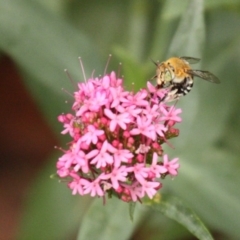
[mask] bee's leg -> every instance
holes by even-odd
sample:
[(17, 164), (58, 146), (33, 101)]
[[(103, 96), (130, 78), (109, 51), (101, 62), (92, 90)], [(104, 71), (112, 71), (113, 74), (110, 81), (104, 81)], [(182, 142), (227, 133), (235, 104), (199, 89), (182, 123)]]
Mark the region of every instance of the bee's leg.
[[(159, 101), (159, 103), (163, 102), (167, 96), (167, 95), (166, 93), (164, 97), (161, 97), (163, 98), (158, 97)], [(158, 89), (160, 89), (164, 88), (162, 84), (158, 84), (156, 87)]]
[(163, 100), (165, 102), (171, 102), (179, 99), (180, 96), (177, 94), (177, 89), (173, 89), (169, 91), (165, 96)]
[(149, 81), (152, 81), (158, 77), (159, 76), (155, 75), (151, 78), (150, 79)]
[(162, 84), (162, 88), (168, 88), (172, 86), (172, 81), (167, 82), (163, 83)]
[(162, 98), (159, 97), (159, 103), (163, 102), (166, 98), (168, 94), (164, 94), (166, 95)]

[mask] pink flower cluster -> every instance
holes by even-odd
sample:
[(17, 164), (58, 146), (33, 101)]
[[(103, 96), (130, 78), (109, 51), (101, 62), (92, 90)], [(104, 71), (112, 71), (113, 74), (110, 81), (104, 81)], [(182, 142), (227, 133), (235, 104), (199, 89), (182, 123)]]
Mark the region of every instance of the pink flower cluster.
[(64, 154), (58, 159), (57, 166), (57, 173), (60, 178), (65, 178), (68, 182), (68, 186), (74, 194), (97, 196), (104, 197), (106, 193), (110, 196), (115, 195), (124, 201), (140, 201), (146, 194), (150, 199), (156, 194), (157, 190), (163, 185), (159, 182), (159, 178), (164, 178), (166, 175), (177, 176), (179, 167), (178, 158), (169, 161), (168, 155), (164, 155), (161, 145), (171, 138), (178, 136), (179, 131), (172, 126), (181, 121), (179, 115), (182, 109), (177, 109), (173, 106), (167, 106), (164, 102), (159, 100), (164, 98), (166, 91), (165, 89), (157, 89), (148, 82), (147, 89), (140, 90), (136, 93), (124, 90), (122, 79), (116, 77), (115, 71), (100, 78), (90, 78), (87, 82), (78, 84), (78, 90), (74, 94), (75, 101), (72, 108), (75, 114), (63, 114), (58, 117), (64, 128), (61, 134), (69, 134), (73, 140), (69, 143), (69, 150), (64, 150)]

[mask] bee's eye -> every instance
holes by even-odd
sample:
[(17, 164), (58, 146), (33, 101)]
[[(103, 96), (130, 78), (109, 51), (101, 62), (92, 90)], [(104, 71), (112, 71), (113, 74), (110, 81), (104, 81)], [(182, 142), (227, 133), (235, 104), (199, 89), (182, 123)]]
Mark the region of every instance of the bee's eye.
[(170, 71), (169, 70), (165, 70), (164, 75), (164, 76), (165, 81), (171, 81), (172, 80), (172, 76)]

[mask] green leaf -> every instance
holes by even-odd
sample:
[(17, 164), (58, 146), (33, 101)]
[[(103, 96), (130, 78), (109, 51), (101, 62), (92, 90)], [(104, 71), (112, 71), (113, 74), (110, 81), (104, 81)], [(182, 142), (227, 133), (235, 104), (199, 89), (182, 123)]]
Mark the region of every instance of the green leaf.
[(129, 239), (139, 222), (141, 220), (145, 213), (144, 209), (140, 209), (136, 208), (135, 217), (134, 221), (132, 222), (129, 217), (128, 210), (128, 203), (125, 203), (118, 199), (114, 198), (110, 199), (107, 199), (106, 203), (104, 206), (102, 199), (96, 199), (91, 206), (84, 217), (84, 220), (81, 225), (79, 234), (77, 240), (87, 239), (110, 240), (122, 240)]
[[(145, 70), (142, 66), (141, 68), (140, 62), (133, 57), (128, 51), (121, 47), (117, 46), (116, 45), (113, 49), (114, 55), (119, 59), (122, 64), (123, 74), (128, 89), (129, 89), (133, 88), (132, 85), (133, 84), (134, 84), (134, 89), (138, 89), (146, 85), (147, 78), (145, 76)], [(128, 81), (133, 81), (131, 82)]]
[(202, 156), (198, 157), (196, 149), (192, 148), (189, 152), (179, 156), (181, 160), (181, 167), (179, 175), (174, 183), (165, 181), (165, 187), (169, 187), (182, 199), (188, 202), (190, 207), (201, 214), (202, 217), (207, 221), (208, 225), (214, 228), (226, 233), (236, 239), (239, 234), (238, 224), (240, 213), (239, 201), (240, 195), (238, 184), (240, 182), (239, 171), (240, 167), (239, 158), (229, 152), (210, 149), (205, 149), (205, 151), (201, 153)]
[(146, 48), (142, 47), (146, 44), (146, 40), (148, 36), (148, 13), (150, 5), (148, 1), (144, 0), (144, 1), (133, 0), (135, 1), (131, 1), (130, 8), (131, 9), (129, 19), (129, 23), (128, 23), (130, 27), (129, 34), (129, 45), (128, 49), (132, 56), (133, 56), (140, 61), (139, 62), (143, 59), (145, 51)]
[(163, 60), (163, 59), (167, 53), (167, 49), (169, 48), (169, 43), (174, 33), (176, 22), (176, 21), (181, 14), (185, 11), (189, 1), (188, 0), (178, 1), (173, 0), (169, 0), (164, 2), (164, 4), (159, 5), (156, 23), (156, 25), (151, 44), (151, 48), (150, 57), (156, 60)]
[(178, 17), (182, 15), (184, 15), (184, 13), (186, 9), (190, 2), (189, 0), (178, 1), (172, 0), (168, 0), (167, 2), (166, 0), (162, 13), (162, 17), (166, 19), (173, 19)]
[(50, 179), (50, 176), (54, 170), (54, 163), (57, 158), (55, 154), (52, 158), (52, 163), (45, 167), (39, 174), (36, 180), (33, 184), (30, 192), (28, 196), (28, 200), (24, 209), (24, 213), (21, 219), (17, 239), (22, 240), (33, 240), (52, 239), (60, 240), (68, 239), (68, 234), (70, 234), (78, 227), (84, 212), (88, 207), (91, 201), (88, 197), (72, 196), (71, 191), (66, 187), (66, 183), (61, 183), (56, 179)]
[(203, 0), (193, 0), (190, 1), (185, 13), (183, 14), (180, 22), (172, 41), (169, 49), (168, 56), (187, 56), (200, 57), (202, 52), (205, 38), (205, 34), (203, 14)]
[[(38, 102), (49, 121), (54, 125), (57, 114), (59, 114), (59, 106), (63, 105), (65, 93), (61, 92), (61, 88), (69, 89), (71, 85), (63, 70), (67, 68), (74, 79), (83, 79), (79, 65), (78, 57), (81, 56), (83, 60), (87, 76), (90, 76), (95, 69), (97, 73), (101, 68), (103, 71), (103, 64), (99, 60), (99, 54), (95, 45), (89, 38), (64, 20), (43, 7), (43, 5), (33, 1), (24, 0), (20, 1), (16, 0), (10, 0), (8, 1), (0, 1), (0, 48), (6, 53), (12, 57), (25, 74), (25, 80), (27, 85), (31, 91), (33, 96)], [(55, 99), (54, 104), (49, 105), (50, 99)]]
[(227, 6), (236, 7), (238, 5), (239, 7), (240, 2), (239, 4), (239, 0), (212, 0), (210, 1), (208, 0), (203, 1), (205, 2), (205, 7), (208, 8), (215, 8), (223, 6)]
[(180, 200), (176, 198), (171, 196), (163, 195), (160, 200), (152, 199), (154, 200), (147, 200), (143, 203), (150, 205), (153, 210), (159, 211), (166, 216), (176, 221), (182, 225), (186, 228), (195, 236), (199, 239), (202, 240), (213, 240), (212, 236), (203, 223), (195, 213), (189, 208), (183, 205), (183, 204)]

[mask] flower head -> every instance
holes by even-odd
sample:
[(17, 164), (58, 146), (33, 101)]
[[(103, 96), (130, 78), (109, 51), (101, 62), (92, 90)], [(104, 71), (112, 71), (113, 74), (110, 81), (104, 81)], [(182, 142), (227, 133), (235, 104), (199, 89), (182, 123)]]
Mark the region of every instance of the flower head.
[(74, 102), (72, 108), (73, 113), (62, 114), (57, 118), (63, 125), (62, 134), (69, 134), (72, 139), (68, 146), (69, 147), (59, 159), (56, 165), (58, 177), (66, 179), (68, 183), (68, 187), (72, 190), (72, 194), (86, 195), (103, 197), (107, 194), (116, 196), (125, 201), (139, 201), (145, 196), (152, 198), (163, 184), (158, 181), (167, 175), (176, 176), (179, 168), (178, 159), (168, 160), (168, 156), (163, 154), (162, 146), (168, 139), (178, 135), (178, 129), (172, 127), (177, 123), (181, 121), (180, 115), (182, 109), (176, 109), (175, 106), (169, 106), (161, 101), (166, 93), (166, 89), (157, 89), (149, 83), (146, 89), (143, 89), (135, 93), (124, 89), (123, 80), (117, 77), (114, 71), (100, 78), (91, 78), (84, 83), (78, 83), (78, 89), (74, 94)]

